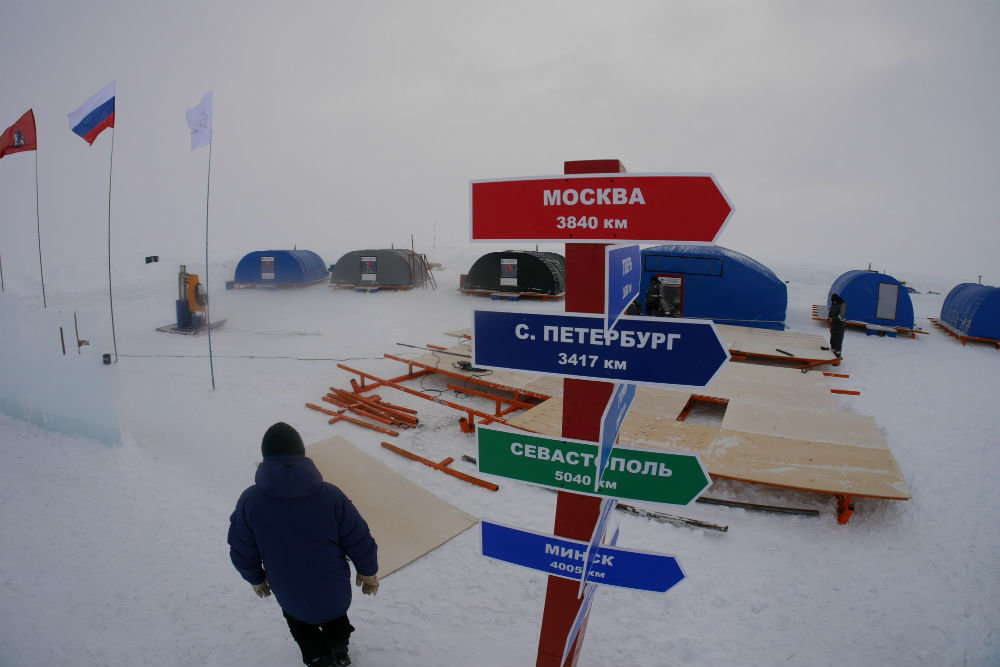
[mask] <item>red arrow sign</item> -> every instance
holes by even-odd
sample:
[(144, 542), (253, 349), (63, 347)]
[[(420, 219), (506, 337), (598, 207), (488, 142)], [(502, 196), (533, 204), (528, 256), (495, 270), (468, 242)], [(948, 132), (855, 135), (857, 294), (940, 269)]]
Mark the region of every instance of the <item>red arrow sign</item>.
[(732, 206), (712, 175), (610, 174), (606, 175), (555, 176), (526, 180), (487, 180), (471, 182), (472, 241), (585, 242), (589, 243), (627, 241), (658, 243), (680, 242), (693, 243), (713, 243), (733, 212)]

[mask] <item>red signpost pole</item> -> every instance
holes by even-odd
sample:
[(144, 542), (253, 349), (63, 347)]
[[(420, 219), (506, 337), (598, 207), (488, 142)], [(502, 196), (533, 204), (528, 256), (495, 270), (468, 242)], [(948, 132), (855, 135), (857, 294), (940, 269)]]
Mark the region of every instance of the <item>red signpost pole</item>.
[[(580, 629), (565, 662), (561, 663), (567, 637), (583, 600), (579, 596), (579, 582), (549, 575), (536, 663), (537, 667), (575, 666), (586, 629), (586, 620)], [(567, 243), (566, 248), (566, 288), (565, 307), (567, 312), (604, 313), (605, 244), (581, 243)], [(566, 378), (564, 382), (562, 437), (600, 442), (600, 420), (614, 387), (613, 383)], [(589, 542), (597, 522), (602, 498), (560, 491), (557, 498), (554, 535)], [(619, 160), (590, 160), (586, 161), (569, 161), (564, 164), (564, 174), (611, 173), (625, 173), (625, 169)]]

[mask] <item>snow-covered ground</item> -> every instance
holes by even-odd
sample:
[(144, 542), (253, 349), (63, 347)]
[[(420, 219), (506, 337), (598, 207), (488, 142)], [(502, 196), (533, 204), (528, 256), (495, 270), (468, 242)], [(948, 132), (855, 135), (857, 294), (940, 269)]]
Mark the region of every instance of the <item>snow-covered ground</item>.
[[(297, 426), (307, 443), (340, 434), (409, 479), (479, 518), (551, 533), (555, 494), (505, 479), (498, 494), (474, 487), (392, 454), (377, 445), (384, 436), (349, 424), (328, 425), (324, 416), (304, 408), (333, 386), (347, 387), (351, 374), (337, 368), (337, 361), (387, 377), (404, 369), (382, 354), (416, 355), (424, 352), (397, 345), (449, 344), (445, 331), (470, 326), (472, 309), (492, 303), (456, 292), (458, 280), (480, 253), (467, 248), (434, 249), (439, 290), (367, 294), (318, 286), (296, 291), (221, 290), (236, 261), (211, 266), (213, 317), (229, 319), (212, 337), (216, 390), (211, 389), (206, 337), (173, 336), (153, 330), (173, 320), (176, 266), (157, 263), (117, 279), (114, 296), (119, 362), (106, 371), (118, 374), (122, 444), (113, 448), (79, 436), (61, 435), (3, 415), (0, 423), (0, 665), (297, 665), (300, 659), (273, 598), (260, 601), (230, 565), (225, 531), (238, 494), (252, 482), (261, 434), (279, 419)], [(1000, 521), (992, 514), (1000, 504), (1000, 410), (1000, 351), (985, 345), (963, 346), (930, 326), (951, 286), (975, 278), (894, 273), (921, 293), (912, 295), (919, 325), (930, 332), (915, 339), (869, 337), (849, 328), (844, 345), (846, 379), (830, 379), (831, 386), (860, 390), (860, 396), (838, 396), (842, 410), (875, 416), (913, 492), (907, 503), (860, 499), (849, 525), (837, 524), (833, 498), (722, 481), (708, 490), (711, 496), (820, 509), (819, 517), (776, 515), (698, 504), (686, 508), (650, 507), (730, 526), (726, 533), (681, 527), (616, 512), (622, 547), (674, 554), (688, 578), (665, 595), (602, 587), (596, 595), (579, 665), (855, 665), (1000, 665)], [(545, 575), (481, 557), (478, 529), (471, 529), (386, 579), (376, 597), (354, 596), (352, 652), (355, 665), (534, 665), (545, 590)], [(456, 411), (395, 391), (386, 399), (418, 409), (422, 425), (393, 441), (436, 461), (452, 455), (457, 469), (475, 470), (459, 456), (474, 453), (474, 438), (459, 431)], [(789, 286), (789, 328), (819, 335), (827, 331), (811, 319), (811, 304), (823, 303), (832, 280), (847, 268), (768, 263)], [(81, 312), (81, 337), (110, 352), (106, 288), (85, 285), (74, 291), (50, 289), (48, 307)], [(561, 312), (564, 304), (521, 301), (504, 307)], [(41, 307), (35, 294), (20, 294), (23, 308)], [(442, 382), (427, 378), (422, 385), (450, 395)]]

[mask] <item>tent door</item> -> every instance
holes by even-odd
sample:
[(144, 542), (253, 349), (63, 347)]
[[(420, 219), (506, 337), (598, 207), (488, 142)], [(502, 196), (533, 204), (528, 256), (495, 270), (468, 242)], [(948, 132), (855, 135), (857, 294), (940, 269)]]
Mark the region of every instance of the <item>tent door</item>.
[(899, 284), (879, 283), (878, 296), (875, 319), (895, 320), (896, 318)]
[(271, 256), (260, 256), (260, 264), (261, 280), (275, 280), (275, 257)]
[(361, 281), (369, 282), (373, 282), (377, 281), (377, 256), (361, 256), (361, 262), (360, 275)]
[(500, 258), (500, 287), (518, 287), (517, 258)]
[(675, 317), (681, 317), (683, 313), (683, 277), (665, 276), (659, 278), (661, 285), (661, 300), (665, 315)]

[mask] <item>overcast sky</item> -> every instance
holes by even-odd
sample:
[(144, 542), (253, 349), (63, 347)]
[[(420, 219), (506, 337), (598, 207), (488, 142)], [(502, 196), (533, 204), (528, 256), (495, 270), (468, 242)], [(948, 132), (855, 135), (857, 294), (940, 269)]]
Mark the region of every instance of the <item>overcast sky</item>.
[[(351, 249), (415, 245), (420, 252), (469, 239), (469, 180), (560, 174), (564, 160), (618, 158), (631, 173), (713, 173), (736, 209), (718, 243), (761, 260), (813, 261), (850, 269), (872, 266), (905, 280), (908, 273), (932, 273), (1000, 285), (1000, 216), (995, 199), (1000, 180), (1000, 2), (768, 2), (574, 1), (266, 2), (255, 1), (85, 2), (0, 0), (0, 130), (32, 107), (37, 118), (39, 207), (47, 290), (67, 289), (68, 275), (106, 275), (110, 130), (89, 146), (68, 129), (67, 115), (113, 79), (118, 83), (111, 206), (114, 266), (126, 273), (152, 253), (173, 264), (203, 262), (208, 148), (190, 151), (185, 112), (211, 89), (215, 105), (211, 171), (210, 250), (213, 261), (237, 259), (251, 250), (299, 247), (317, 251), (329, 264)], [(0, 159), (0, 251), (7, 281), (30, 288), (38, 274), (35, 203), (35, 153), (20, 153)]]

